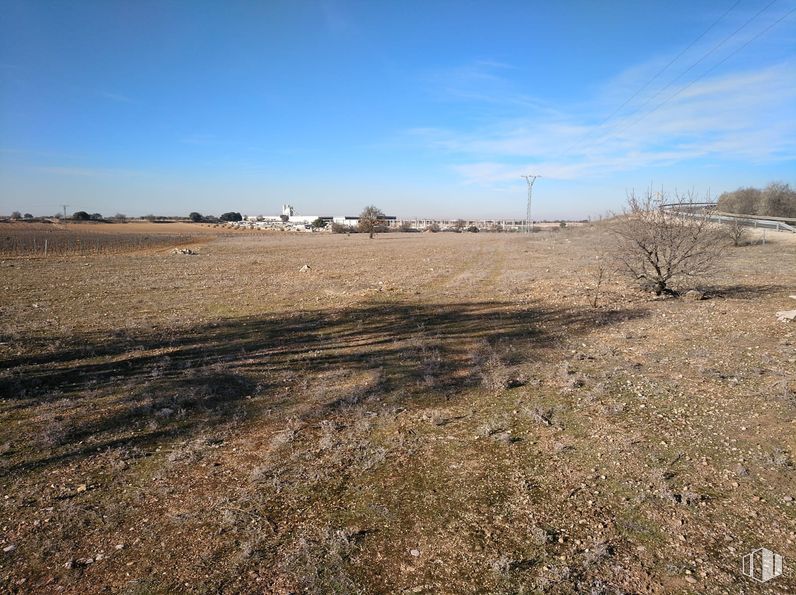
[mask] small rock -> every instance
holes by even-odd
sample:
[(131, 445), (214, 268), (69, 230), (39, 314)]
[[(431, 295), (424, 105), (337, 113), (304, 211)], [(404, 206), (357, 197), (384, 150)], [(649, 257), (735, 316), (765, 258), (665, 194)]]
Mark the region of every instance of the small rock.
[(551, 531), (549, 531), (542, 527), (536, 526), (531, 529), (531, 536), (533, 541), (538, 545), (543, 545), (553, 541), (555, 536)]
[(777, 319), (778, 321), (785, 322), (796, 320), (796, 310), (791, 310), (787, 311), (780, 311), (776, 313)]
[(523, 375), (519, 375), (508, 379), (504, 382), (504, 388), (509, 389), (516, 388), (524, 386), (528, 381), (527, 377)]
[(306, 264), (304, 264), (299, 270), (299, 272), (307, 272), (311, 270), (311, 269), (310, 265)]
[(686, 576), (686, 579), (685, 579), (688, 583), (693, 584), (697, 583), (697, 579), (692, 576)]
[(784, 496), (783, 499), (786, 502), (793, 502), (794, 500), (795, 499), (791, 496), (787, 495), (788, 496)]
[(11, 544), (3, 548), (3, 552), (6, 553), (10, 553), (14, 551), (16, 549), (16, 545)]
[(419, 557), (420, 555), (420, 551), (416, 549), (412, 549), (411, 548), (410, 553), (413, 557)]
[(77, 487), (76, 491), (77, 493), (81, 493), (87, 491), (87, 485), (85, 484), (81, 484)]
[(696, 290), (689, 290), (684, 296), (685, 299), (691, 301), (696, 301), (703, 300), (705, 296), (703, 292)]

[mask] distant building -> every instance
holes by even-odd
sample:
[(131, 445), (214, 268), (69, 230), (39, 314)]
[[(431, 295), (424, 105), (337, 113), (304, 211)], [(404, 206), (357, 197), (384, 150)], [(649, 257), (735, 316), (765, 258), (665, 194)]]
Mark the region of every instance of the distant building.
[[(356, 226), (359, 222), (359, 216), (339, 216), (333, 217), (332, 221), (337, 224), (348, 226)], [(385, 216), (380, 220), (388, 227), (394, 227), (400, 223), (395, 216)]]
[[(292, 230), (311, 230), (311, 225), (319, 219), (327, 223), (334, 223), (353, 227), (359, 224), (359, 216), (342, 216), (296, 215), (294, 207), (289, 204), (282, 204), (281, 215), (248, 215), (243, 218), (249, 228)], [(382, 220), (387, 227), (398, 227), (401, 222), (394, 216), (385, 216)]]

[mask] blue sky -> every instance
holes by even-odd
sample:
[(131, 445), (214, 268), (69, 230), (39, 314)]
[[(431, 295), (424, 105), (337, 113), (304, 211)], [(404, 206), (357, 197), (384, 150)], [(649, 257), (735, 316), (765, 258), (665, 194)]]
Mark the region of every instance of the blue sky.
[(0, 214), (16, 210), (53, 215), (64, 202), (73, 210), (134, 215), (237, 211), (250, 214), (278, 212), (281, 203), (292, 202), (299, 214), (355, 214), (370, 202), (397, 216), (523, 217), (526, 189), (521, 173), (542, 174), (534, 189), (534, 218), (581, 218), (619, 208), (629, 188), (657, 187), (713, 193), (780, 180), (796, 186), (796, 0), (623, 2), (326, 1), (18, 1), (0, 0)]

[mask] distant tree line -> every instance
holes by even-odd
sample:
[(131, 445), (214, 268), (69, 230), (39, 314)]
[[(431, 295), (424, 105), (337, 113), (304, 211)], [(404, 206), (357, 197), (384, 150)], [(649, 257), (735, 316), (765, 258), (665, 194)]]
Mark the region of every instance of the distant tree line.
[(191, 212), (188, 217), (191, 221), (196, 223), (203, 222), (215, 222), (219, 221), (231, 222), (242, 221), (243, 218), (240, 212), (228, 212), (224, 213), (217, 218), (217, 217), (210, 215), (203, 215), (198, 212)]
[(102, 221), (103, 217), (100, 213), (96, 213), (90, 214), (85, 211), (78, 211), (72, 214), (72, 219), (80, 221)]
[(796, 192), (789, 185), (784, 183), (774, 182), (762, 189), (750, 187), (740, 188), (732, 192), (726, 192), (719, 196), (717, 207), (720, 211), (739, 214), (778, 217), (796, 217)]

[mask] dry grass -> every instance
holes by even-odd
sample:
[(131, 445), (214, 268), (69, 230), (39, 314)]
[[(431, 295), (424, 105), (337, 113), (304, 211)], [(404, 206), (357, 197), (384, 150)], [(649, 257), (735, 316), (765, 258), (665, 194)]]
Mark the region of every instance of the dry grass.
[[(789, 560), (796, 559), (795, 406), (796, 327), (775, 321), (796, 286), (796, 242), (769, 232), (769, 243), (733, 249), (704, 301), (654, 300), (606, 275), (596, 307), (582, 279), (608, 241), (599, 226), (522, 236), (503, 234), (392, 234), (380, 236), (237, 234), (207, 240), (196, 257), (161, 251), (2, 261), (0, 305), (0, 590), (11, 592), (310, 592), (733, 592), (754, 587), (739, 573), (741, 554), (766, 545)], [(767, 584), (773, 593), (796, 587), (786, 561), (786, 574)]]

